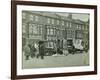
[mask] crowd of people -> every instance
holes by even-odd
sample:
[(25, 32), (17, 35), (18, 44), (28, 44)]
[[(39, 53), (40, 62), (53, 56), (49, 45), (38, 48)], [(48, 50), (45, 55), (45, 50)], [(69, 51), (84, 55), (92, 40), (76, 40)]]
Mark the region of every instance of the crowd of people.
[(24, 47), (24, 54), (25, 52), (24, 56), (25, 54), (25, 59), (28, 60), (29, 60), (29, 57), (34, 58), (34, 57), (44, 59), (44, 51), (45, 47), (42, 41), (41, 41), (37, 43), (29, 44), (28, 41)]
[(30, 44), (27, 42), (24, 47), (24, 50), (23, 50), (25, 54), (23, 55), (25, 55), (25, 59), (28, 60), (29, 60), (30, 56), (31, 58), (35, 58), (33, 57), (44, 59), (44, 56), (47, 55), (51, 56), (52, 54), (52, 56), (55, 55), (68, 55), (68, 53), (73, 53), (73, 54), (78, 52), (82, 52), (83, 51), (88, 52), (89, 46), (88, 48), (88, 44), (85, 43), (85, 45), (82, 41), (80, 45), (76, 44), (76, 47), (74, 43), (74, 46), (73, 43), (69, 42), (71, 43), (66, 45), (70, 47), (66, 47), (69, 49), (67, 51), (62, 49), (62, 47), (61, 49), (59, 45), (56, 46), (56, 44), (53, 50), (49, 49), (48, 50), (45, 46), (45, 42), (41, 41), (39, 41), (39, 42), (31, 44)]

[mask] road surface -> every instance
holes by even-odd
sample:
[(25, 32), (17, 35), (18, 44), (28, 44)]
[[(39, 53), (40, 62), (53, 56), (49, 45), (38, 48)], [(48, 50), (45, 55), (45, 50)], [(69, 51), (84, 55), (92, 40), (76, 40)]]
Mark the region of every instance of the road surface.
[(23, 62), (22, 60), (23, 66), (22, 68), (24, 69), (39, 68), (44, 68), (59, 67), (67, 67), (71, 66), (69, 67), (76, 66), (88, 66), (89, 64), (89, 53), (75, 53), (77, 54), (72, 55), (74, 54), (68, 54), (67, 56), (63, 55), (53, 56), (44, 56), (44, 59), (38, 58), (40, 59), (35, 58), (31, 58), (31, 56), (29, 60), (25, 60), (25, 55), (23, 58)]

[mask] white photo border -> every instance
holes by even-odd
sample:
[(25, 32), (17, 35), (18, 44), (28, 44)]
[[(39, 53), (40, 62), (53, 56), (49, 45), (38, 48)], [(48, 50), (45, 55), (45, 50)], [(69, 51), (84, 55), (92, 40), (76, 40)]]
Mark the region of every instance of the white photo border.
[[(62, 73), (77, 72), (81, 72), (90, 71), (94, 71), (94, 9), (83, 9), (79, 8), (81, 9), (77, 8), (67, 8), (53, 7), (37, 6), (32, 6), (28, 5), (30, 6), (24, 5), (17, 5), (17, 54), (16, 52), (17, 56), (17, 75), (28, 75), (32, 74), (34, 75), (39, 74), (58, 73)], [(86, 66), (74, 67), (70, 67), (54, 68), (48, 68), (32, 69), (22, 69), (22, 17), (21, 13), (22, 15), (22, 10), (26, 10), (26, 11), (30, 10), (35, 11), (47, 11), (51, 12), (49, 11), (54, 12), (52, 11), (57, 12), (70, 12), (74, 13), (72, 12), (76, 13), (74, 12), (79, 13), (84, 13), (82, 12), (87, 13), (91, 14), (90, 15), (90, 22), (89, 27), (90, 25), (89, 31), (90, 37), (89, 35), (90, 41), (90, 45), (89, 43), (90, 49), (90, 53), (89, 51), (90, 57), (89, 55), (90, 59), (89, 57), (90, 61), (89, 59), (90, 66)]]

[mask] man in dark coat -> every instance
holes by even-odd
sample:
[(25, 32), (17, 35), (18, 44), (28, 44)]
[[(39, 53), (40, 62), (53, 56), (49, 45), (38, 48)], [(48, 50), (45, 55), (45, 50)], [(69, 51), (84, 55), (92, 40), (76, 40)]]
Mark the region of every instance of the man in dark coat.
[(35, 54), (36, 50), (34, 46), (34, 45), (33, 43), (30, 47), (31, 53), (31, 58), (35, 57)]
[(41, 59), (44, 59), (45, 50), (44, 52), (45, 49), (44, 44), (41, 40), (41, 42), (39, 42), (39, 57), (40, 55)]

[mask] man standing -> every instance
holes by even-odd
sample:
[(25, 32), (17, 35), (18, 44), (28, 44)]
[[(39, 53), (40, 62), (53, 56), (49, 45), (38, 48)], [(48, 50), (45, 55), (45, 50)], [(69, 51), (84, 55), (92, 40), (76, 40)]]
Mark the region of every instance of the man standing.
[(31, 54), (32, 59), (34, 57), (35, 57), (36, 50), (35, 45), (34, 43), (33, 43), (30, 48)]
[(40, 59), (44, 59), (44, 55), (45, 51), (44, 53), (45, 46), (44, 48), (44, 42), (40, 41), (39, 44), (39, 56), (42, 58)]
[(28, 43), (27, 42), (24, 48), (25, 54), (25, 55), (26, 58), (24, 59), (29, 60), (30, 52), (30, 48)]

